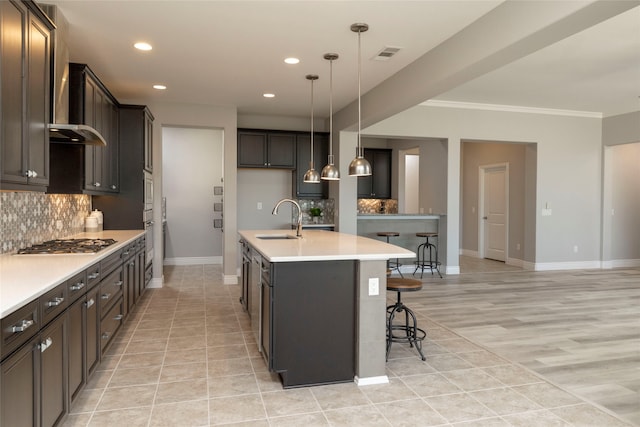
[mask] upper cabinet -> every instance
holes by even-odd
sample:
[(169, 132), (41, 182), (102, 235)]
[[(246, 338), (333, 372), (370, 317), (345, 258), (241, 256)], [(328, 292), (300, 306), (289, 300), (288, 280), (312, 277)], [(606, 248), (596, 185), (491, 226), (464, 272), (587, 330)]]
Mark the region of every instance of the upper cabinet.
[[(322, 179), (320, 183), (305, 183), (303, 180), (305, 174), (309, 168), (311, 158), (310, 154), (311, 152), (310, 133), (296, 135), (297, 148), (296, 149), (296, 169), (294, 173), (293, 186), (293, 197), (301, 199), (323, 199), (328, 198), (328, 181)], [(328, 134), (320, 133), (314, 133), (314, 168), (320, 174), (327, 161), (328, 151)]]
[(45, 191), (49, 181), (49, 140), (47, 126), (50, 114), (50, 71), (51, 31), (54, 27), (38, 7), (33, 2), (1, 1), (0, 6), (0, 132), (1, 159), (0, 164), (1, 188), (12, 190), (28, 190)]
[(71, 63), (69, 67), (69, 123), (88, 125), (96, 129), (104, 138), (107, 143), (106, 147), (83, 145), (62, 144), (58, 143), (51, 145), (51, 176), (49, 192), (74, 193), (84, 193), (97, 195), (118, 193), (120, 189), (118, 164), (119, 152), (119, 105), (117, 101), (87, 65)]
[(372, 169), (372, 176), (358, 177), (358, 198), (366, 198), (387, 199), (391, 198), (391, 183), (392, 149), (382, 149), (364, 148), (364, 157), (370, 162)]
[(242, 168), (271, 168), (294, 169), (296, 160), (296, 134), (292, 132), (250, 130), (238, 129), (237, 137), (238, 155), (237, 167)]

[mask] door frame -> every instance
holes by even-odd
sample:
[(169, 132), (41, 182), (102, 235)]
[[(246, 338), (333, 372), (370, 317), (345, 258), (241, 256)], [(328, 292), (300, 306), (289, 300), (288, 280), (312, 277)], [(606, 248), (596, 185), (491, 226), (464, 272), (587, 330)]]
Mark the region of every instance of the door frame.
[(509, 255), (509, 248), (508, 244), (509, 240), (509, 162), (502, 162), (493, 164), (479, 165), (479, 188), (478, 192), (479, 196), (478, 205), (478, 258), (485, 259), (485, 229), (483, 216), (484, 212), (485, 186), (485, 174), (489, 171), (504, 170), (504, 181), (505, 218), (505, 240), (504, 244), (505, 252), (505, 264), (508, 264)]

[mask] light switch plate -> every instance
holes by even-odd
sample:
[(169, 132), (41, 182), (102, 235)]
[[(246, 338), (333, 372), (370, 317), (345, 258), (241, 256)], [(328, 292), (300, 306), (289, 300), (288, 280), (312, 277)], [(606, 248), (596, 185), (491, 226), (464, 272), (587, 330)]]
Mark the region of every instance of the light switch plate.
[(369, 296), (374, 296), (379, 295), (379, 279), (377, 278), (369, 278), (369, 283), (368, 281), (369, 289)]

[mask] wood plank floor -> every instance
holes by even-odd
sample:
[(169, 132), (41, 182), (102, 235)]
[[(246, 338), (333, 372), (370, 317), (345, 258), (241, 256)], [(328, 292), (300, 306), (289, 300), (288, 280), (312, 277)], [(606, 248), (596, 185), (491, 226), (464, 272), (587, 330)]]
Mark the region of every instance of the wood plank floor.
[(423, 281), (425, 285), (422, 291), (408, 294), (403, 299), (419, 316), (442, 325), (483, 347), (542, 376), (552, 383), (585, 399), (635, 425), (640, 425), (640, 268), (604, 270), (580, 270), (545, 272), (525, 271), (499, 262), (460, 257), (461, 275), (440, 277), (425, 274)]

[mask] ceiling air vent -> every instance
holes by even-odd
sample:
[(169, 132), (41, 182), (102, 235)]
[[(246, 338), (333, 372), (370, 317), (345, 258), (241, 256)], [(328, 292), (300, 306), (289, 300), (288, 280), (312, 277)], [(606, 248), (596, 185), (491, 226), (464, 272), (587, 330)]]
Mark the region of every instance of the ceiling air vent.
[(402, 49), (398, 47), (392, 47), (386, 46), (388, 47), (385, 47), (380, 51), (372, 58), (373, 60), (384, 61), (388, 60)]

